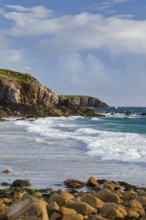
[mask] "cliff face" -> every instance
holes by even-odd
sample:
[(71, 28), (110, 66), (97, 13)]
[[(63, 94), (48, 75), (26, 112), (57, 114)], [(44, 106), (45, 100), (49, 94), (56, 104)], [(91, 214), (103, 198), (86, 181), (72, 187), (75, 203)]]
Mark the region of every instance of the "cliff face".
[(101, 116), (101, 114), (92, 109), (86, 107), (107, 107), (107, 105), (99, 100), (95, 98), (84, 96), (80, 96), (76, 97), (72, 96), (59, 96), (53, 92), (48, 88), (42, 85), (42, 84), (29, 74), (26, 74), (4, 69), (0, 69), (0, 117), (15, 116), (31, 117), (50, 116), (69, 116), (73, 115), (90, 116)]
[(57, 104), (58, 102), (58, 96), (49, 89), (39, 83), (35, 78), (28, 74), (20, 74), (20, 73), (9, 70), (5, 70), (1, 69), (0, 72), (0, 104), (15, 104), (36, 105), (42, 105), (46, 107), (47, 107), (51, 104)]
[(59, 96), (59, 103), (61, 103), (65, 105), (65, 106), (78, 105), (84, 106), (87, 107), (102, 108), (110, 107), (107, 104), (98, 99), (94, 97), (86, 96), (67, 96), (61, 95), (63, 96)]

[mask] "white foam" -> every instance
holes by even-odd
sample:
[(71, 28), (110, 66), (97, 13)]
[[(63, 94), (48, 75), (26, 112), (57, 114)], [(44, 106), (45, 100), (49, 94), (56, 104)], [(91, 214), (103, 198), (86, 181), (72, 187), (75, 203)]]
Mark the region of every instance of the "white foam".
[(76, 130), (75, 133), (79, 135), (92, 134), (98, 134), (98, 130), (97, 130), (90, 128), (80, 128)]
[(145, 161), (146, 157), (146, 152), (144, 149), (146, 145), (146, 137), (144, 137), (140, 135), (123, 133), (106, 132), (102, 132), (98, 137), (93, 140), (88, 140), (88, 150), (87, 154), (91, 156), (98, 157), (102, 160), (110, 160), (129, 161)]
[[(42, 118), (35, 121), (17, 121), (16, 124), (21, 126), (25, 126), (27, 131), (31, 133), (37, 134), (36, 142), (44, 143), (49, 144), (53, 141), (59, 141), (60, 145), (69, 147), (74, 145), (75, 147), (77, 142), (85, 145), (82, 153), (89, 157), (94, 157), (100, 160), (113, 160), (118, 161), (141, 162), (146, 162), (146, 135), (142, 134), (137, 134), (131, 133), (121, 132), (101, 131), (94, 128), (88, 127), (84, 124), (79, 124), (81, 123), (77, 120), (81, 117), (71, 117), (67, 118), (63, 117), (59, 118)], [(74, 128), (71, 130), (68, 128)]]

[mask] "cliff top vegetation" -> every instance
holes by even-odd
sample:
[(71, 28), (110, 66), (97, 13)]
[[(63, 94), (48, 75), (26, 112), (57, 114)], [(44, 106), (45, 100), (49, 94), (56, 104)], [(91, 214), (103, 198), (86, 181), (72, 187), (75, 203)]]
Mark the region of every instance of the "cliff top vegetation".
[(11, 78), (11, 79), (23, 81), (31, 83), (36, 82), (38, 82), (31, 74), (25, 73), (14, 71), (7, 69), (0, 69), (0, 77)]

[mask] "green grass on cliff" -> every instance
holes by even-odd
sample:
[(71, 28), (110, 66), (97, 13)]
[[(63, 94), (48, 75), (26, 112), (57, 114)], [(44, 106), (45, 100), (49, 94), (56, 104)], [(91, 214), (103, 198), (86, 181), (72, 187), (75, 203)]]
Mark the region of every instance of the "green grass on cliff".
[(66, 99), (70, 99), (68, 98), (73, 99), (86, 98), (91, 98), (89, 97), (93, 98), (94, 98), (94, 97), (82, 95), (61, 95)]
[(23, 81), (31, 83), (33, 82), (37, 82), (37, 81), (31, 74), (18, 72), (6, 69), (0, 69), (0, 77), (11, 78), (17, 80)]

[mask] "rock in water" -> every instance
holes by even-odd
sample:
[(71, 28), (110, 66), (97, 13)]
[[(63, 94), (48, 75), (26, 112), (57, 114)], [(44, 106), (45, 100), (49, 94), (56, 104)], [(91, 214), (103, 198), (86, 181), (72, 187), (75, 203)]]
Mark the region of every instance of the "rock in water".
[(20, 180), (18, 179), (14, 181), (13, 182), (11, 185), (11, 187), (26, 187), (31, 185), (30, 181), (28, 180)]
[(64, 181), (64, 185), (69, 188), (80, 188), (84, 186), (85, 186), (85, 182), (75, 179), (71, 179), (73, 178), (69, 179), (68, 179)]
[(11, 172), (7, 169), (5, 170), (3, 170), (2, 173), (5, 174), (9, 174)]

